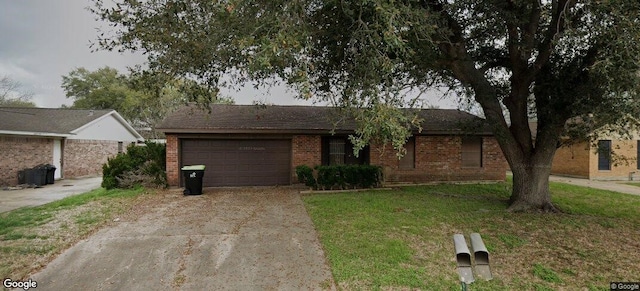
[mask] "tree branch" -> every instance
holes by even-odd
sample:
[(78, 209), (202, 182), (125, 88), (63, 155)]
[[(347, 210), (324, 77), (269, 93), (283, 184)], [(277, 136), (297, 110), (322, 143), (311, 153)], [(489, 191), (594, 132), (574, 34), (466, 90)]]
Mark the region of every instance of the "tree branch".
[(544, 41), (543, 40), (538, 48), (538, 55), (533, 65), (530, 69), (531, 71), (531, 78), (535, 78), (535, 76), (540, 70), (544, 64), (548, 62), (553, 51), (553, 43), (558, 39), (560, 35), (565, 29), (565, 20), (567, 11), (575, 5), (575, 0), (554, 0), (552, 6), (553, 15), (548, 29)]
[[(491, 125), (496, 136), (510, 164), (514, 164), (522, 162), (524, 158), (522, 148), (515, 139), (504, 118), (496, 90), (484, 75), (484, 72), (475, 67), (474, 61), (469, 54), (466, 47), (463, 31), (460, 25), (446, 10), (443, 4), (437, 1), (426, 1), (427, 8), (432, 10), (443, 16), (446, 21), (446, 25), (450, 29), (452, 34), (448, 42), (441, 42), (439, 48), (444, 55), (448, 57), (447, 67), (454, 77), (466, 86), (471, 87), (474, 91), (475, 100), (482, 106), (487, 122)], [(436, 36), (438, 39), (442, 36)]]

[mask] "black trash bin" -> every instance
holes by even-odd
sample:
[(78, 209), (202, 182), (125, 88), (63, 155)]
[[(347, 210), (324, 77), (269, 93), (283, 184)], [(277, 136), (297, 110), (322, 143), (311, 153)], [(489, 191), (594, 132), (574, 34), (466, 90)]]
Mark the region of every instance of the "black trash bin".
[(18, 183), (19, 185), (26, 184), (26, 175), (27, 169), (23, 169), (25, 170), (20, 170), (18, 173)]
[(45, 168), (41, 166), (37, 166), (35, 167), (30, 169), (26, 169), (25, 172), (25, 184), (40, 186), (45, 185), (46, 183), (46, 168)]
[(190, 166), (185, 166), (181, 168), (183, 174), (185, 187), (184, 191), (184, 195), (198, 195), (202, 194), (203, 182), (203, 178), (205, 167), (205, 165), (192, 165)]
[(48, 164), (47, 164), (43, 166), (46, 170), (46, 184), (54, 184), (55, 178), (55, 170), (57, 169), (54, 165)]

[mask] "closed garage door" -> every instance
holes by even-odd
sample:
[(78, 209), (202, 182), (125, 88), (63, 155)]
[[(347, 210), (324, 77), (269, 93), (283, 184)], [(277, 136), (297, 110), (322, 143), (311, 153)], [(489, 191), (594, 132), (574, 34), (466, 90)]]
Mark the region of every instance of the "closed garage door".
[(206, 168), (203, 183), (205, 187), (218, 186), (250, 186), (283, 185), (290, 184), (291, 140), (218, 140), (196, 139), (183, 139), (181, 145), (182, 165), (205, 164)]

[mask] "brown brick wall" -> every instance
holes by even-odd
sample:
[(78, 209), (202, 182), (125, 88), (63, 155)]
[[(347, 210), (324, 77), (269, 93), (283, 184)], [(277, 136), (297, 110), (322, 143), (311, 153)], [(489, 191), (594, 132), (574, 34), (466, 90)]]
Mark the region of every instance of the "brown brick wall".
[[(499, 181), (505, 180), (507, 164), (495, 139), (490, 137), (483, 138), (483, 166), (479, 168), (467, 168), (461, 167), (461, 137), (453, 136), (417, 136), (416, 141), (416, 157), (415, 162), (416, 168), (411, 170), (398, 170), (399, 163), (392, 148), (388, 146), (385, 151), (381, 153), (381, 146), (372, 145), (370, 152), (370, 163), (383, 166), (388, 181), (402, 182), (456, 181), (471, 180), (475, 181), (486, 180)], [(311, 167), (321, 164), (321, 135), (294, 135), (292, 139), (292, 167), (291, 174), (292, 183), (298, 183), (295, 174), (295, 168), (299, 165), (307, 165)], [(167, 173), (168, 181), (171, 186), (179, 186), (180, 179), (179, 174), (179, 141), (176, 135), (167, 134)]]
[(292, 182), (297, 184), (297, 178), (295, 172), (295, 168), (300, 165), (306, 165), (312, 167), (322, 164), (321, 155), (321, 137), (317, 135), (297, 135), (292, 137)]
[[(102, 176), (102, 166), (107, 162), (108, 158), (117, 155), (118, 151), (118, 141), (79, 140), (66, 140), (64, 145), (63, 162), (63, 178), (72, 178), (86, 176)], [(125, 143), (122, 147), (126, 149), (127, 145)]]
[(179, 150), (178, 143), (178, 139), (176, 135), (168, 134), (166, 136), (166, 167), (168, 183), (171, 186), (179, 186), (180, 180), (179, 174), (180, 174), (179, 166), (178, 151)]
[(371, 145), (371, 164), (383, 166), (386, 182), (408, 182), (415, 183), (435, 181), (479, 181), (484, 180), (501, 181), (506, 178), (507, 164), (497, 142), (494, 138), (487, 137), (483, 138), (483, 145), (482, 168), (467, 168), (461, 166), (461, 136), (417, 136), (415, 147), (415, 169), (399, 169), (399, 162), (392, 147), (388, 145), (383, 151), (380, 145)]
[(634, 176), (637, 181), (640, 177), (636, 172), (640, 172), (637, 168), (637, 140), (612, 140), (611, 147), (614, 156), (611, 163), (611, 170), (598, 170), (598, 154), (593, 147), (589, 152), (590, 159), (589, 168), (589, 178), (597, 180), (629, 180), (630, 174)]
[(52, 163), (53, 157), (53, 140), (49, 138), (13, 137), (8, 137), (4, 136), (0, 138), (0, 186), (14, 186), (18, 184), (18, 171), (41, 164), (48, 164)]
[[(591, 154), (590, 151), (589, 144), (585, 142), (581, 143), (577, 143), (569, 146), (564, 146), (557, 149), (552, 164), (552, 174), (571, 176), (582, 177), (587, 178), (589, 175), (589, 166)], [(596, 168), (597, 170), (597, 163)]]

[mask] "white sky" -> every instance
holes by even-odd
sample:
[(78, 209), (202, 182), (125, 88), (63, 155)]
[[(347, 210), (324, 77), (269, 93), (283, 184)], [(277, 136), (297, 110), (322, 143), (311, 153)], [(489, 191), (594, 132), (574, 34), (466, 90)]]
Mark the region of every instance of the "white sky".
[[(110, 52), (102, 51), (91, 53), (90, 43), (96, 39), (98, 27), (104, 24), (95, 20), (93, 15), (85, 8), (92, 3), (86, 0), (0, 0), (0, 76), (6, 76), (21, 83), (23, 91), (28, 91), (34, 94), (32, 100), (38, 107), (58, 107), (63, 104), (71, 105), (72, 100), (67, 98), (61, 87), (62, 76), (67, 74), (76, 68), (83, 67), (92, 71), (105, 66), (113, 67), (125, 73), (127, 67), (145, 63), (145, 58), (138, 54)], [(254, 100), (281, 105), (312, 105), (311, 101), (296, 99), (285, 87), (262, 88), (256, 91), (251, 84), (239, 91), (222, 92), (234, 99), (237, 104), (251, 104)], [(442, 100), (433, 93), (428, 103), (444, 108), (455, 108), (456, 106), (452, 101)]]

